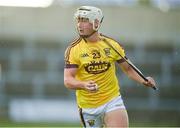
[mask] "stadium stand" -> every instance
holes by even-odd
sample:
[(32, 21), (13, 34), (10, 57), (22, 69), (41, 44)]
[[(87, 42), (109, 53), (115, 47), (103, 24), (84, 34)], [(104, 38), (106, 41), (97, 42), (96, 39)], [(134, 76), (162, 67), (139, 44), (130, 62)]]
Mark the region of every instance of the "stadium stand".
[[(47, 42), (40, 41), (32, 43), (32, 47), (27, 47), (31, 52), (29, 57), (29, 50), (23, 50), (27, 48), (25, 43), (19, 43), (19, 41), (15, 41), (3, 40), (0, 47), (2, 53), (0, 57), (0, 61), (3, 68), (3, 72), (5, 80), (6, 88), (7, 93), (14, 94), (23, 93), (21, 94), (33, 95), (33, 91), (32, 87), (37, 86), (32, 84), (38, 83), (38, 80), (36, 83), (36, 76), (43, 81), (43, 85), (46, 89), (45, 88), (46, 94), (53, 95), (53, 90), (57, 91), (54, 95), (64, 96), (65, 93), (63, 93), (65, 89), (63, 85), (63, 60), (64, 48), (60, 46), (60, 43), (51, 41)], [(164, 56), (168, 55), (169, 56), (173, 54), (173, 47), (176, 47), (176, 45), (165, 44), (158, 48), (155, 42), (154, 45), (148, 46), (150, 45), (144, 47), (141, 52), (144, 56), (145, 61), (136, 62), (138, 61), (134, 59), (134, 63), (146, 74), (154, 75), (161, 79), (165, 76), (165, 78), (167, 74), (164, 70), (165, 67), (167, 71), (172, 77), (169, 78), (178, 79), (179, 75), (179, 63), (176, 62), (179, 60), (172, 61), (168, 59), (164, 59)], [(130, 46), (126, 45), (124, 49), (127, 49), (127, 54), (133, 54), (134, 58), (139, 57), (136, 53), (137, 49), (132, 43)], [(130, 91), (134, 90), (139, 94), (137, 89), (136, 91), (134, 87), (128, 90)], [(163, 67), (165, 63), (170, 65), (169, 66)], [(138, 95), (131, 93), (133, 97)], [(163, 83), (162, 80), (158, 82)], [(124, 82), (122, 78), (122, 84)], [(133, 83), (127, 83), (128, 85)], [(171, 86), (169, 85), (163, 85), (166, 86)], [(155, 57), (160, 56), (157, 58)], [(172, 83), (172, 81), (169, 82)]]

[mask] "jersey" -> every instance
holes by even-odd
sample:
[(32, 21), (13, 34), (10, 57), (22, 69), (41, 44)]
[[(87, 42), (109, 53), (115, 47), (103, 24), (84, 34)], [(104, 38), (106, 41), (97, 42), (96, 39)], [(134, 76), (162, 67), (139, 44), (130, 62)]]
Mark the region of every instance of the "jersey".
[[(75, 78), (78, 80), (83, 81), (87, 81), (92, 80), (96, 82), (98, 86), (98, 91), (96, 92), (89, 92), (85, 90), (76, 90), (76, 92), (77, 104), (82, 108), (94, 108), (104, 104), (108, 102), (112, 99), (120, 95), (120, 88), (117, 77), (116, 76), (115, 62), (121, 63), (125, 60), (121, 58), (126, 56), (124, 50), (120, 44), (114, 40), (110, 38), (103, 35), (100, 36), (101, 40), (96, 42), (89, 42), (84, 39), (80, 38), (71, 43), (66, 50), (65, 55), (65, 68), (77, 68), (77, 72)], [(113, 47), (114, 48), (111, 47), (104, 42), (106, 41), (112, 45)], [(122, 56), (122, 57), (120, 55), (113, 50), (113, 48), (118, 51)]]

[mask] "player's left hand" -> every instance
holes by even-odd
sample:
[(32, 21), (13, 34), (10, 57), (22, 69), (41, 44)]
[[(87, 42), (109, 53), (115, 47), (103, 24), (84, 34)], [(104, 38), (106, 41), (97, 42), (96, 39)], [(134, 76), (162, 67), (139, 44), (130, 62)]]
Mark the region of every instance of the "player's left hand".
[(142, 83), (146, 86), (151, 87), (155, 87), (156, 85), (155, 80), (151, 77), (147, 77), (145, 78), (149, 81), (145, 81)]

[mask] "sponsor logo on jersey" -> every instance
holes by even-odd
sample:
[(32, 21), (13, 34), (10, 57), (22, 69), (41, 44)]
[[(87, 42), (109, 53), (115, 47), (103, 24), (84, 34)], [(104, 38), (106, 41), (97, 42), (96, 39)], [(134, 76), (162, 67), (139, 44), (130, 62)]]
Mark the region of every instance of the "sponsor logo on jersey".
[(81, 56), (82, 58), (87, 57), (88, 57), (90, 56), (86, 53), (85, 53), (81, 54)]
[(84, 70), (91, 74), (99, 74), (104, 72), (108, 70), (111, 65), (110, 62), (102, 61), (91, 61), (90, 63), (86, 64), (85, 64), (84, 68), (86, 69)]

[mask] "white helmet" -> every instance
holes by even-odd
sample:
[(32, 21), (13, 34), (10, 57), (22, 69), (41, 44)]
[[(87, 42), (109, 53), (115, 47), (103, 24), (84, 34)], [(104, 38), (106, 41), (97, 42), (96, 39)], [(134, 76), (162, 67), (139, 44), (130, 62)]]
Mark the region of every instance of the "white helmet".
[[(99, 29), (100, 25), (101, 24), (103, 19), (103, 15), (101, 9), (97, 8), (98, 7), (88, 6), (80, 6), (82, 7), (78, 8), (76, 13), (75, 14), (75, 18), (81, 17), (84, 18), (88, 18), (90, 23), (94, 24), (93, 25), (93, 29), (96, 31)], [(100, 22), (99, 23), (98, 27), (95, 27), (94, 23), (96, 19)]]

